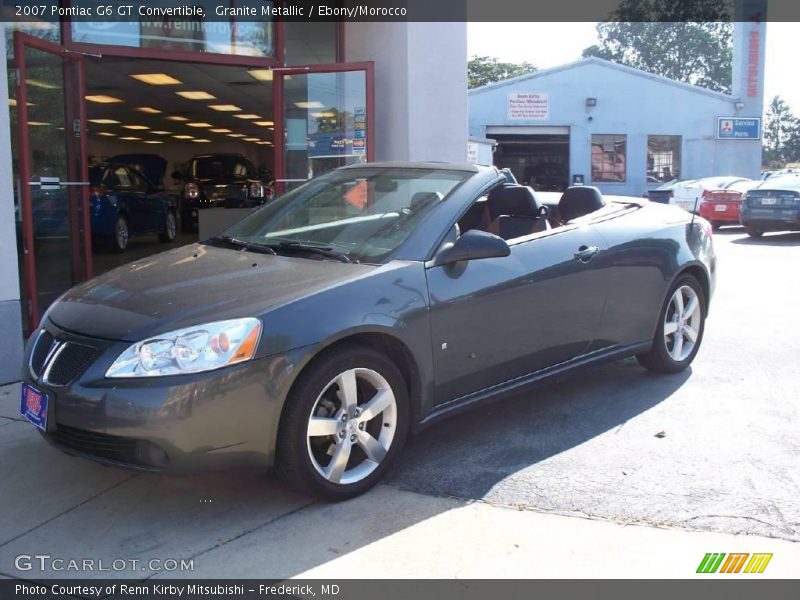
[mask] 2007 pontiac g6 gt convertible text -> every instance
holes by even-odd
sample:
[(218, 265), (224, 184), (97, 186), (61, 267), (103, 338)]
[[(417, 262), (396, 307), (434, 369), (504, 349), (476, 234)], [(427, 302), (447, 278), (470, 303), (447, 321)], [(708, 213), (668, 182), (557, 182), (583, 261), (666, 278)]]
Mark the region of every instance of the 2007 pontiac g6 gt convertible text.
[(715, 278), (715, 259), (709, 223), (680, 209), (633, 198), (605, 198), (593, 187), (572, 187), (559, 197), (514, 184), (494, 168), (432, 163), (379, 163), (340, 168), (292, 190), (212, 239), (131, 263), (71, 289), (50, 308), (27, 346), (21, 409), (49, 441), (66, 452), (117, 465), (156, 471), (182, 471), (233, 466), (271, 466), (296, 487), (323, 498), (342, 499), (367, 491), (396, 460), (408, 434), (441, 417), (582, 367), (633, 355), (652, 372), (673, 373), (687, 368), (699, 350)]

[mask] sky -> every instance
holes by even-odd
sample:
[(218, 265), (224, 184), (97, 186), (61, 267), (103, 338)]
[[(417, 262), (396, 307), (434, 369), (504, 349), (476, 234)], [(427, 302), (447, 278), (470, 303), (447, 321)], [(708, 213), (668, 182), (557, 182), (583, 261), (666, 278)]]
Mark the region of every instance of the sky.
[[(541, 69), (556, 66), (579, 59), (584, 48), (598, 42), (594, 23), (468, 23), (468, 55), (488, 56), (495, 57), (504, 62), (529, 62)], [(774, 95), (780, 95), (790, 106), (795, 114), (800, 114), (800, 78), (796, 77), (797, 38), (800, 28), (798, 23), (767, 23), (765, 61), (765, 105)]]

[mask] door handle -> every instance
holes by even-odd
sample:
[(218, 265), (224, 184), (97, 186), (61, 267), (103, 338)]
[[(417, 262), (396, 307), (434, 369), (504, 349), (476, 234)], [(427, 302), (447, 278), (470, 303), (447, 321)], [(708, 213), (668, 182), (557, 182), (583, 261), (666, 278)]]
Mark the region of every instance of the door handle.
[(595, 246), (590, 246), (582, 245), (574, 255), (574, 259), (584, 263), (589, 261), (592, 257), (600, 251), (599, 247)]

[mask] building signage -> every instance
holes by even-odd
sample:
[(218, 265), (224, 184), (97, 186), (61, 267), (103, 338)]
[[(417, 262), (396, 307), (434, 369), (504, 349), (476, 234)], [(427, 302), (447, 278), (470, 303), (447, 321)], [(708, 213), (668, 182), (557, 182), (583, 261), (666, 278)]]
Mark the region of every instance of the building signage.
[(366, 111), (365, 107), (354, 107), (354, 136), (355, 138), (352, 142), (352, 149), (355, 154), (366, 154), (366, 138), (365, 134), (366, 128)]
[(467, 161), (472, 164), (478, 164), (478, 157), (479, 151), (478, 144), (473, 142), (469, 142), (467, 146)]
[(721, 140), (726, 139), (749, 140), (759, 140), (761, 137), (761, 118), (717, 117), (717, 127), (716, 138)]
[(549, 119), (549, 94), (537, 92), (513, 92), (508, 94), (508, 99), (507, 116), (508, 120), (545, 120)]

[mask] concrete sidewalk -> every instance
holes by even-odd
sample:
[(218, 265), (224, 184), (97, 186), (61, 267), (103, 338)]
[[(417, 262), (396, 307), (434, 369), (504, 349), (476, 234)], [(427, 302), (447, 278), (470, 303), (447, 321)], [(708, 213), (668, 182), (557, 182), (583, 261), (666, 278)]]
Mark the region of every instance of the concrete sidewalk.
[[(134, 473), (68, 457), (47, 445), (32, 426), (17, 417), (18, 386), (0, 387), (0, 500), (4, 515), (0, 522), (0, 577), (87, 577), (418, 578), (575, 578), (800, 577), (800, 544), (778, 539), (659, 528), (493, 506), (483, 502), (430, 496), (383, 485), (359, 498), (339, 504), (320, 504), (297, 494), (263, 473), (230, 473), (196, 477), (172, 477)], [(706, 552), (766, 552), (774, 555), (763, 575), (696, 575), (696, 569)], [(134, 571), (108, 572), (57, 571), (51, 568), (22, 571), (14, 567), (18, 555), (49, 554), (52, 558), (141, 561)], [(192, 560), (193, 571), (159, 572), (149, 560)]]

